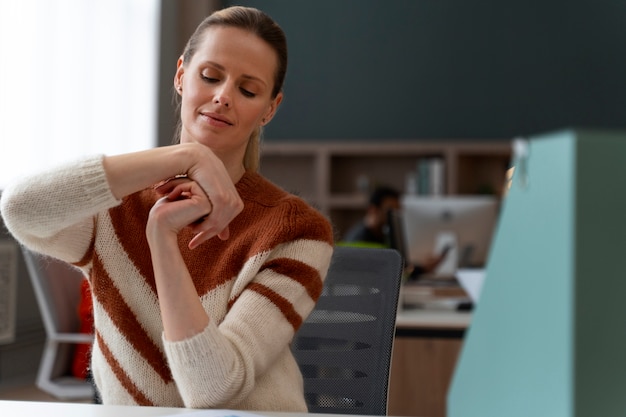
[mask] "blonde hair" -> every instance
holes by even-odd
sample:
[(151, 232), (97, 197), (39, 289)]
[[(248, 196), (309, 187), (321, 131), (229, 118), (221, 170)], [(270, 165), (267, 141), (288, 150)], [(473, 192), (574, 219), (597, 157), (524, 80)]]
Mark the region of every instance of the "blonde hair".
[(244, 158), (243, 164), (245, 169), (249, 171), (258, 171), (260, 164), (260, 153), (262, 134), (262, 127), (258, 126), (252, 133), (248, 141), (245, 153)]
[[(255, 8), (239, 6), (234, 6), (216, 11), (203, 20), (198, 26), (188, 41), (182, 54), (183, 64), (190, 62), (197, 50), (198, 46), (202, 41), (202, 37), (208, 28), (216, 26), (227, 26), (240, 28), (252, 32), (271, 46), (276, 53), (277, 59), (277, 66), (272, 93), (273, 100), (281, 92), (287, 69), (287, 48), (286, 37), (282, 29), (270, 16)], [(244, 157), (244, 166), (246, 170), (257, 171), (260, 163), (260, 148), (263, 128), (259, 126), (250, 135)], [(177, 124), (176, 135), (174, 141), (179, 143), (182, 126), (180, 118)], [(179, 96), (175, 92), (174, 96), (180, 108)]]

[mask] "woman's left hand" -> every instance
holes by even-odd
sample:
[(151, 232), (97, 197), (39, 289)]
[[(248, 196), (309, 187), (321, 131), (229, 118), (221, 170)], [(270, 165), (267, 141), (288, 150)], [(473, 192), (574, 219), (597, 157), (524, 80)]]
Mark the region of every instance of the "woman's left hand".
[(206, 217), (210, 215), (213, 208), (210, 200), (206, 194), (196, 182), (186, 178), (172, 179), (156, 188), (157, 192), (163, 196), (155, 204), (150, 211), (146, 230), (148, 239), (163, 239), (165, 233), (176, 237), (184, 227), (191, 227), (196, 236), (189, 243), (189, 248), (193, 249), (199, 245), (196, 239), (199, 225)]

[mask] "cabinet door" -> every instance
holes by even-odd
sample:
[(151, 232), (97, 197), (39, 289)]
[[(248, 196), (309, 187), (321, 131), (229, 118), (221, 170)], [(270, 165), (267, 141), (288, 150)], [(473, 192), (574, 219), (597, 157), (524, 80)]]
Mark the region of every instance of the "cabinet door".
[(388, 414), (399, 416), (415, 416), (446, 417), (446, 401), (447, 393), (462, 344), (463, 338), (414, 337), (396, 336), (394, 343), (390, 379), (388, 403)]

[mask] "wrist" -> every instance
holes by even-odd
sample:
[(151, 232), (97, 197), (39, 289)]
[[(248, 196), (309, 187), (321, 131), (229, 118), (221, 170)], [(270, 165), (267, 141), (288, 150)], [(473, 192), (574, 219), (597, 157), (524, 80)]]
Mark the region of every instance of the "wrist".
[(179, 159), (181, 162), (181, 174), (187, 174), (191, 169), (197, 165), (199, 161), (203, 159), (202, 156), (209, 149), (205, 146), (200, 144), (194, 143), (186, 143), (182, 144), (176, 145), (176, 147)]
[(146, 229), (146, 237), (151, 251), (166, 250), (170, 250), (174, 247), (178, 247), (178, 235), (176, 231), (165, 228), (159, 226), (158, 222), (149, 220)]
[(178, 241), (177, 236), (172, 234), (166, 233), (167, 234), (156, 235), (152, 235), (152, 238), (148, 238), (148, 245), (153, 262), (157, 259), (168, 259), (175, 253), (179, 251), (178, 245)]

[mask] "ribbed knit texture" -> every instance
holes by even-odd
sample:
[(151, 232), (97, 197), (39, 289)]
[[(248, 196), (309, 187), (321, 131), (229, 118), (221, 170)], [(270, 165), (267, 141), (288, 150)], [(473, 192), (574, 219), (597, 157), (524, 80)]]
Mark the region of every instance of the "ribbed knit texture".
[(235, 186), (244, 202), (244, 210), (230, 225), (230, 238), (226, 241), (214, 238), (192, 251), (186, 247), (192, 236), (186, 229), (179, 237), (179, 246), (210, 322), (202, 332), (182, 341), (168, 343), (164, 338), (151, 259), (145, 234), (148, 214), (157, 197), (151, 189), (131, 195), (120, 202), (115, 199), (108, 186), (100, 157), (91, 157), (21, 181), (3, 191), (0, 207), (6, 226), (19, 242), (36, 251), (48, 254), (78, 265), (88, 273), (93, 294), (96, 335), (92, 357), (92, 371), (104, 403), (284, 411), (305, 411), (301, 374), (288, 346), (294, 334), (313, 308), (320, 294), (332, 253), (332, 230), (328, 220), (300, 199), (283, 191), (255, 173), (247, 172)]

